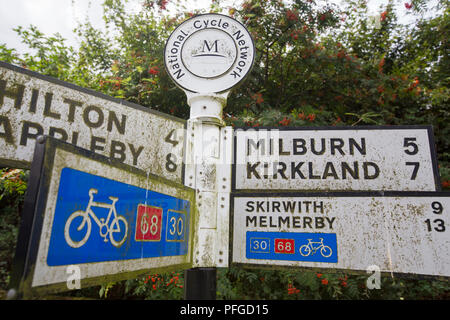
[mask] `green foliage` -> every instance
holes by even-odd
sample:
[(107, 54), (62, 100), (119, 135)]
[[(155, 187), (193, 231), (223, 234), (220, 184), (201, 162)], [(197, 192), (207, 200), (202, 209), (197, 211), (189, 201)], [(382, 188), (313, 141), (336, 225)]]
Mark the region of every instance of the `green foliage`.
[[(450, 189), (449, 69), (448, 41), (450, 21), (448, 0), (440, 0), (434, 9), (424, 0), (412, 0), (395, 10), (394, 1), (380, 7), (376, 15), (369, 16), (366, 0), (344, 0), (339, 6), (320, 1), (241, 0), (236, 7), (223, 8), (218, 1), (212, 1), (210, 11), (225, 13), (245, 23), (255, 41), (256, 57), (253, 70), (244, 82), (230, 94), (224, 116), (226, 123), (233, 126), (313, 126), (429, 124), (433, 126), (437, 149), (442, 188)], [(97, 29), (88, 22), (80, 23), (74, 31), (80, 40), (80, 48), (68, 47), (61, 35), (45, 36), (35, 26), (14, 28), (18, 35), (32, 52), (22, 54), (0, 43), (0, 60), (14, 64), (182, 118), (188, 118), (189, 112), (184, 93), (175, 86), (164, 69), (163, 54), (165, 42), (171, 32), (179, 23), (199, 12), (187, 12), (182, 1), (176, 0), (176, 14), (165, 11), (168, 1), (144, 0), (138, 13), (127, 12), (124, 0), (103, 0), (105, 29)], [(218, 271), (218, 299), (448, 299), (449, 285), (446, 281), (411, 280), (383, 276), (380, 290), (367, 290), (365, 282), (368, 276), (335, 273), (325, 274), (309, 271), (280, 271), (232, 267)], [(0, 288), (6, 288), (16, 238), (20, 211), (28, 173), (3, 169), (0, 184)], [(147, 276), (79, 292), (95, 298), (162, 299), (181, 299), (183, 292), (183, 271), (173, 274)], [(414, 19), (414, 23), (403, 25), (398, 17), (405, 14)], [(425, 12), (435, 12), (426, 17)]]
[(156, 274), (148, 275), (146, 279), (143, 282), (143, 284), (148, 284), (145, 299), (182, 299), (184, 291), (183, 287), (184, 285), (184, 278), (183, 272), (172, 272), (169, 274)]
[(179, 300), (183, 298), (184, 272), (182, 271), (163, 274), (149, 274), (136, 279), (133, 279), (115, 283), (109, 283), (100, 287), (99, 296), (102, 299), (144, 299), (159, 300), (157, 299), (172, 300)]
[[(73, 48), (64, 46), (65, 39), (61, 37), (61, 35), (57, 33), (53, 36), (47, 37), (42, 33), (35, 26), (31, 25), (28, 29), (24, 29), (20, 26), (14, 29), (22, 39), (22, 42), (26, 44), (32, 51), (32, 53), (25, 53), (23, 67), (39, 71), (45, 74), (56, 78), (63, 79), (69, 78), (69, 74), (73, 63)], [(59, 63), (54, 63), (56, 61)]]
[(218, 276), (218, 299), (225, 299), (299, 299), (303, 300), (320, 299), (435, 299), (449, 299), (449, 282), (443, 281), (417, 280), (394, 278), (388, 276), (381, 276), (380, 289), (369, 290), (366, 286), (368, 275), (361, 275), (338, 273), (322, 273), (310, 271), (299, 271), (295, 270), (279, 271), (263, 269), (251, 269), (247, 270), (240, 267), (232, 267), (225, 269), (219, 269)]
[(0, 170), (0, 255), (0, 289), (5, 290), (7, 287), (9, 280), (9, 274), (11, 267), (17, 240), (18, 230), (20, 218), (20, 214), (22, 207), (28, 179), (28, 173), (22, 170), (5, 168)]

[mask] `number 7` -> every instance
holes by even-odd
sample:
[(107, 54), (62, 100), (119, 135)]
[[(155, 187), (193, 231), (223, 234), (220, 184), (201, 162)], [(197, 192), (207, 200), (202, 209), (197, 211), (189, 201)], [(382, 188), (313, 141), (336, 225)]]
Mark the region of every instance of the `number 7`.
[(409, 179), (414, 180), (416, 179), (420, 164), (419, 162), (405, 162), (405, 165), (408, 166), (414, 166), (414, 167), (411, 178)]

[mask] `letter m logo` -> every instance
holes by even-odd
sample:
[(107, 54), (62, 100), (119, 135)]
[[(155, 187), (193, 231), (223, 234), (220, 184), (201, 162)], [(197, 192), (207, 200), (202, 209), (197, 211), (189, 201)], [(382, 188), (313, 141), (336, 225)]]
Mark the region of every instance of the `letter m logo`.
[(205, 48), (209, 53), (212, 52), (218, 53), (218, 40), (211, 42), (209, 44), (207, 40), (204, 40), (203, 45), (202, 52), (205, 53)]
[(201, 51), (193, 56), (194, 57), (214, 56), (217, 57), (225, 57), (225, 56), (219, 53), (219, 48), (218, 44), (219, 40), (212, 41), (208, 42), (208, 40), (203, 40), (202, 47)]

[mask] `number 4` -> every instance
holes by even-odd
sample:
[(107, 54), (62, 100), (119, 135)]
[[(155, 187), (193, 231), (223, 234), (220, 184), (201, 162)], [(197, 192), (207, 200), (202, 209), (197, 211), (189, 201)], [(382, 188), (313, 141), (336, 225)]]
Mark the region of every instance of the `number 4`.
[(165, 142), (172, 144), (174, 147), (180, 142), (172, 138), (176, 138), (176, 130), (174, 129), (172, 129), (169, 134), (165, 137)]

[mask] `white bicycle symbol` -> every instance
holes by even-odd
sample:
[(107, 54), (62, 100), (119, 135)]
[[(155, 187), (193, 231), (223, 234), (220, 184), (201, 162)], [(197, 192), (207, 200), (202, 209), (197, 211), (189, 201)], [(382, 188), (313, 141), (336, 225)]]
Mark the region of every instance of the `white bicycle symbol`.
[[(64, 233), (67, 244), (74, 248), (78, 248), (84, 245), (90, 237), (92, 224), (91, 219), (95, 221), (99, 227), (99, 234), (104, 238), (104, 242), (108, 242), (107, 236), (109, 235), (109, 239), (114, 247), (120, 247), (126, 240), (128, 228), (128, 224), (126, 220), (123, 216), (117, 215), (115, 205), (119, 198), (110, 196), (109, 198), (112, 202), (111, 204), (92, 201), (95, 194), (99, 191), (91, 187), (89, 191), (90, 200), (85, 211), (79, 210), (72, 213), (66, 221)], [(78, 217), (82, 218), (80, 225), (75, 229), (80, 232), (86, 225), (86, 233), (80, 241), (73, 241), (70, 235), (71, 224)], [(109, 209), (109, 210), (106, 220), (103, 218), (98, 219), (94, 212), (92, 211), (91, 207), (96, 207)], [(121, 224), (124, 229), (123, 238), (119, 240), (114, 239), (114, 233), (121, 234)], [(113, 216), (111, 223), (110, 222), (111, 216)]]
[(323, 238), (318, 238), (321, 240), (317, 242), (310, 241), (313, 239), (307, 239), (308, 243), (304, 245), (300, 246), (299, 251), (302, 256), (308, 256), (312, 254), (313, 255), (319, 250), (320, 250), (320, 254), (325, 258), (329, 258), (332, 254), (332, 250), (330, 247), (323, 244)]

